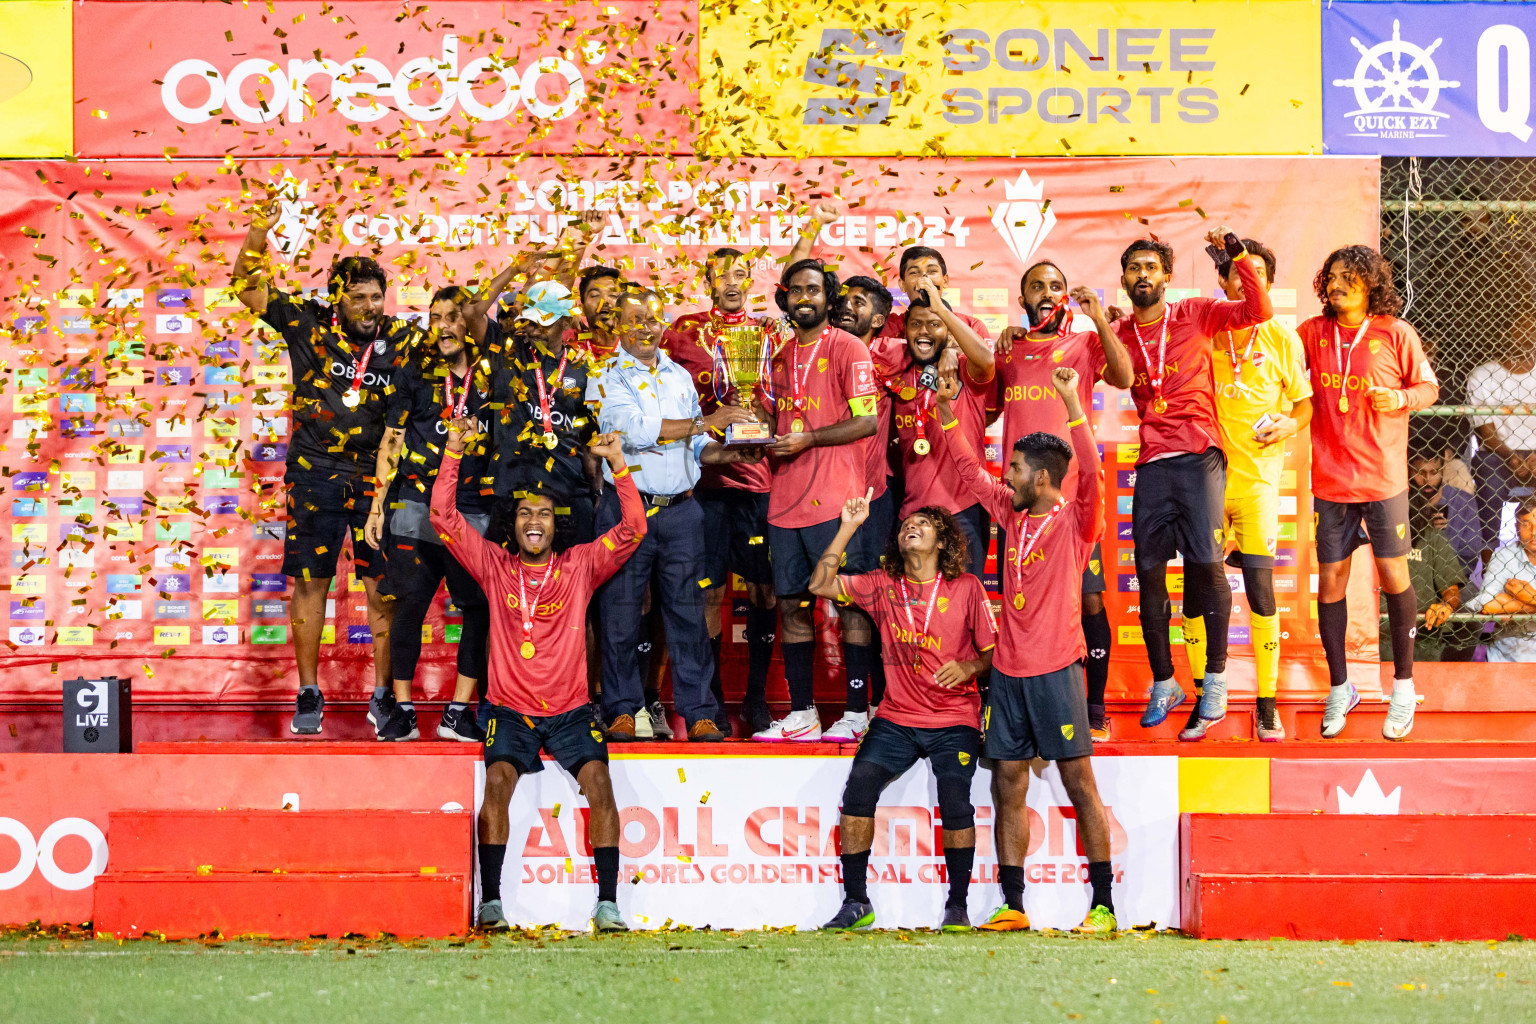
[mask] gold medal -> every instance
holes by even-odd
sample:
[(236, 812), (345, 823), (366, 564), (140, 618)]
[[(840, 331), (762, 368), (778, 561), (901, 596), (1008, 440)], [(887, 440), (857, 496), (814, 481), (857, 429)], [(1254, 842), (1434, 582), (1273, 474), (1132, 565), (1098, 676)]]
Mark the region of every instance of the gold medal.
[(526, 640), (521, 644), (520, 651), (521, 657), (526, 660), (533, 658), (535, 651), (535, 647), (531, 640)]
[(1160, 414), (1166, 413), (1168, 408), (1168, 403), (1161, 395), (1157, 395), (1153, 401), (1152, 406), (1155, 413)]
[(920, 438), (913, 443), (913, 450), (916, 455), (921, 456), (927, 455), (931, 450), (930, 442), (925, 438)]
[(1013, 604), (1016, 610), (1022, 610), (1025, 605), (1025, 597), (1021, 594), (1015, 594), (1013, 600)]
[(909, 385), (902, 388), (900, 392), (900, 396), (903, 400), (910, 401), (914, 399), (917, 393), (916, 388)]
[(546, 448), (552, 450), (556, 448), (558, 444), (558, 439), (555, 433), (551, 431), (546, 431), (542, 437), (542, 442)]
[(1349, 410), (1349, 402), (1347, 396), (1341, 392), (1338, 402), (1338, 408), (1340, 412), (1347, 414)]
[(804, 423), (801, 419), (797, 418), (792, 421), (791, 428), (792, 432), (798, 433), (803, 431), (804, 427)]

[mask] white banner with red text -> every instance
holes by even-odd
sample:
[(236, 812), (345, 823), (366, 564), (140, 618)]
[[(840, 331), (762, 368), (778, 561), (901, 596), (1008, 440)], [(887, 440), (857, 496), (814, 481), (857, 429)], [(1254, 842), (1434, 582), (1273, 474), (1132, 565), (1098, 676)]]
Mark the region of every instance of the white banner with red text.
[[(841, 793), (852, 762), (849, 758), (680, 757), (616, 757), (610, 766), (622, 823), (619, 905), (632, 929), (652, 929), (675, 925), (722, 928), (817, 927), (832, 917), (842, 900), (838, 821)], [(500, 892), (507, 917), (514, 925), (549, 925), (584, 930), (597, 897), (586, 806), (569, 774), (546, 761), (546, 770), (520, 779), (510, 805), (511, 829)], [(1094, 760), (1098, 789), (1110, 819), (1115, 910), (1121, 926), (1178, 927), (1178, 757), (1118, 757)], [(889, 785), (880, 799), (868, 879), (877, 927), (936, 927), (943, 913), (947, 882), (934, 777), (924, 761)], [(1026, 906), (1033, 927), (1066, 929), (1080, 924), (1088, 909), (1087, 861), (1081, 852), (1074, 812), (1055, 766), (1037, 762), (1030, 784)], [(978, 842), (968, 908), (976, 924), (1000, 904), (989, 771), (979, 769), (971, 786)], [(483, 770), (477, 783), (477, 809), (483, 793)]]

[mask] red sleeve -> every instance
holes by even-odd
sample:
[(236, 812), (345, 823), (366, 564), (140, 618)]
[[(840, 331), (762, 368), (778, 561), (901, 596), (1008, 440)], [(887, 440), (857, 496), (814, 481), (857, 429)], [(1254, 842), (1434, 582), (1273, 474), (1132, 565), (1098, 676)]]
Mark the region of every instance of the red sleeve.
[(1437, 401), (1439, 394), (1438, 381), (1423, 349), (1421, 340), (1416, 331), (1410, 324), (1399, 320), (1395, 323), (1402, 333), (1402, 343), (1399, 348), (1402, 365), (1402, 379), (1407, 401), (1406, 409), (1413, 410), (1427, 408)]
[(996, 646), (996, 623), (983, 586), (975, 576), (967, 575), (960, 578), (967, 580), (970, 605), (968, 612), (968, 623), (971, 633), (974, 647), (978, 653), (984, 653)]
[(950, 459), (963, 486), (970, 491), (977, 501), (983, 504), (994, 518), (1000, 520), (1006, 519), (1012, 510), (1013, 490), (997, 481), (981, 463), (964, 436), (959, 419), (957, 419), (937, 432), (936, 443)]
[(1079, 463), (1077, 493), (1074, 499), (1074, 506), (1079, 525), (1079, 535), (1086, 542), (1096, 541), (1101, 536), (1104, 524), (1104, 514), (1101, 499), (1101, 465), (1095, 441), (1085, 411), (1083, 418), (1072, 427), (1070, 432), (1075, 458)]
[(848, 336), (840, 347), (839, 358), (844, 364), (842, 368), (842, 383), (846, 399), (850, 401), (863, 397), (870, 397), (876, 395), (876, 390), (874, 366), (868, 350), (855, 338)]
[(488, 583), (494, 566), (509, 557), (505, 549), (486, 540), (465, 521), (457, 508), (455, 499), (462, 459), (461, 455), (445, 449), (444, 456), (434, 482), (430, 504), (430, 522), (443, 539), (453, 557), (483, 586)]
[(838, 575), (837, 580), (839, 589), (838, 604), (852, 603), (873, 614), (877, 611), (875, 606), (887, 577), (883, 570), (875, 570), (870, 572), (857, 575)]
[(1273, 309), (1268, 290), (1260, 282), (1249, 258), (1245, 256), (1234, 262), (1242, 283), (1244, 297), (1241, 302), (1225, 301), (1211, 301), (1205, 304), (1200, 320), (1203, 332), (1213, 335), (1220, 331), (1246, 328), (1263, 322), (1273, 317)]
[(620, 521), (592, 542), (572, 547), (568, 552), (588, 568), (594, 588), (609, 580), (633, 554), (646, 533), (647, 527), (644, 506), (627, 466), (620, 474), (615, 474), (614, 483), (619, 498), (621, 513)]

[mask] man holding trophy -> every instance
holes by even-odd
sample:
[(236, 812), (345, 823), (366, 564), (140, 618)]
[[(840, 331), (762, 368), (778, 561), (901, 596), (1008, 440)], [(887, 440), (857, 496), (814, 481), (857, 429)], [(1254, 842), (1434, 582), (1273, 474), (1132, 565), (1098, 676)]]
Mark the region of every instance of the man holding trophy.
[[(725, 712), (720, 675), (723, 603), (731, 573), (742, 577), (748, 602), (745, 630), (750, 661), (742, 715), (752, 733), (768, 728), (772, 720), (765, 693), (778, 622), (767, 536), (769, 468), (765, 461), (739, 462), (704, 466), (694, 495), (703, 512), (704, 573), (703, 586), (705, 617), (716, 664), (712, 686), (724, 722)], [(692, 374), (704, 415), (713, 417), (724, 407), (751, 408), (752, 396), (765, 373), (771, 351), (790, 336), (781, 322), (748, 314), (746, 306), (752, 283), (747, 257), (736, 249), (719, 249), (709, 255), (703, 274), (712, 296), (712, 308), (676, 318), (662, 340), (669, 357)], [(773, 441), (771, 429), (759, 422), (728, 423), (721, 437), (727, 448), (763, 446)]]

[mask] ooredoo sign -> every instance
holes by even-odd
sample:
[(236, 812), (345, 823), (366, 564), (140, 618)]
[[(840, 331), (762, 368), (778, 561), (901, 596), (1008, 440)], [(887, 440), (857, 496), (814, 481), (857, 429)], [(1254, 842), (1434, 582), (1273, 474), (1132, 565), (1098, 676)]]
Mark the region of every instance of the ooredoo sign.
[(369, 0), (327, 4), (282, 0), (253, 6), (189, 2), (93, 2), (78, 6), (75, 20), (76, 146), (85, 157), (243, 155), (343, 152), (404, 155), (447, 152), (669, 152), (691, 137), (697, 85), (692, 5), (674, 2), (640, 3), (629, 0), (579, 7), (538, 3), (401, 5)]

